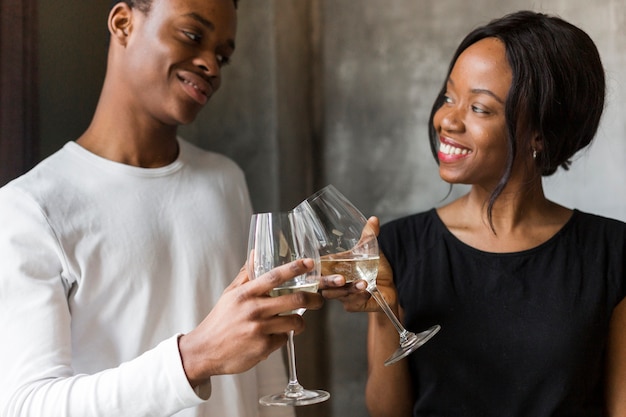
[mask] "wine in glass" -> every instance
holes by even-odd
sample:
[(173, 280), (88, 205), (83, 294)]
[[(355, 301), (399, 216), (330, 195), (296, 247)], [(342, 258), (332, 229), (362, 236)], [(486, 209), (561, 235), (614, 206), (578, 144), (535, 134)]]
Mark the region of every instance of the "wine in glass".
[(400, 336), (400, 346), (385, 362), (386, 367), (407, 356), (425, 343), (441, 329), (438, 324), (417, 334), (406, 330), (395, 315), (376, 286), (376, 279), (378, 272), (379, 252), (377, 238), (374, 232), (367, 224), (366, 218), (353, 204), (332, 185), (328, 185), (298, 205), (294, 211), (304, 213), (312, 227), (319, 244), (322, 275), (342, 274), (348, 283), (361, 278), (367, 282), (367, 290), (378, 303), (393, 324)]
[[(300, 291), (317, 292), (320, 276), (319, 254), (317, 248), (317, 243), (312, 234), (309, 223), (304, 221), (302, 215), (292, 212), (255, 213), (251, 219), (248, 249), (248, 274), (252, 280), (276, 267), (300, 258), (312, 258), (316, 264), (313, 270), (295, 278), (270, 291), (269, 295), (275, 297)], [(288, 335), (287, 351), (288, 357), (289, 381), (283, 392), (262, 397), (259, 401), (262, 405), (271, 406), (297, 406), (313, 404), (325, 401), (330, 398), (330, 394), (322, 390), (308, 390), (303, 388), (298, 381), (296, 371), (294, 343), (294, 334), (292, 330)], [(287, 311), (280, 314), (303, 314), (306, 309), (299, 309), (294, 311)]]

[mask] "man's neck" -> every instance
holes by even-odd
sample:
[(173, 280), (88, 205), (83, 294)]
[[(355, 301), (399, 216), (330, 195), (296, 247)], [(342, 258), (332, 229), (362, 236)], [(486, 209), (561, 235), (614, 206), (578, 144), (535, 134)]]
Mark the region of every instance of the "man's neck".
[(161, 167), (172, 163), (178, 156), (177, 126), (165, 124), (149, 116), (141, 117), (140, 113), (126, 108), (117, 100), (113, 100), (103, 91), (92, 121), (87, 130), (77, 139), (77, 143), (89, 151), (102, 157), (113, 161), (134, 166), (149, 168)]

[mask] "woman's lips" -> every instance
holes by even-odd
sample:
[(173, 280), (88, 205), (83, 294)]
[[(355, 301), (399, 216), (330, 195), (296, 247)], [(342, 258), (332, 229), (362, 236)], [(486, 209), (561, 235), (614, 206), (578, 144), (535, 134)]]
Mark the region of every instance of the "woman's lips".
[(453, 141), (443, 138), (441, 138), (438, 152), (438, 156), (441, 161), (451, 161), (463, 158), (472, 153), (472, 150), (464, 147), (458, 144)]

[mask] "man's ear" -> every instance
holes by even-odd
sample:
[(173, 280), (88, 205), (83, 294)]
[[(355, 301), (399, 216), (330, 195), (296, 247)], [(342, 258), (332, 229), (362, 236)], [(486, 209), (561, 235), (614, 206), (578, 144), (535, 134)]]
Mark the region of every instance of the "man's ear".
[(110, 11), (108, 19), (108, 27), (112, 39), (115, 39), (123, 45), (126, 45), (128, 36), (131, 32), (132, 28), (132, 20), (133, 12), (130, 6), (124, 2), (119, 2)]

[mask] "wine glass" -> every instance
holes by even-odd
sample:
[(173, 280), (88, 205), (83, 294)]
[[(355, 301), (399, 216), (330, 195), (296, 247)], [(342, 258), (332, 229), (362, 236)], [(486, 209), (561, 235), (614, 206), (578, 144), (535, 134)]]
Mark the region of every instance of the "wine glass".
[(367, 282), (367, 290), (378, 303), (391, 321), (398, 332), (400, 337), (399, 348), (384, 362), (385, 366), (389, 366), (410, 354), (425, 343), (440, 330), (440, 325), (435, 325), (426, 330), (416, 334), (405, 329), (393, 312), (376, 286), (376, 279), (378, 272), (379, 252), (377, 238), (374, 232), (367, 224), (367, 220), (354, 205), (333, 186), (328, 185), (298, 205), (294, 211), (305, 213), (313, 227), (314, 233), (319, 242), (319, 247), (322, 275), (339, 274), (343, 275), (348, 283), (361, 278)]
[[(260, 213), (252, 215), (249, 235), (248, 252), (248, 274), (252, 280), (276, 267), (300, 258), (312, 258), (316, 264), (313, 270), (292, 279), (270, 291), (269, 295), (275, 297), (300, 291), (317, 292), (320, 276), (319, 254), (317, 248), (317, 243), (313, 237), (309, 223), (304, 221), (302, 215), (292, 212), (275, 212), (271, 213)], [(260, 404), (268, 406), (297, 406), (313, 404), (328, 400), (331, 396), (328, 392), (321, 390), (308, 390), (303, 388), (297, 380), (294, 345), (294, 331), (289, 331), (287, 349), (288, 357), (289, 381), (287, 386), (283, 392), (265, 396), (259, 400)], [(304, 314), (305, 308), (291, 311), (287, 311), (280, 314)]]

